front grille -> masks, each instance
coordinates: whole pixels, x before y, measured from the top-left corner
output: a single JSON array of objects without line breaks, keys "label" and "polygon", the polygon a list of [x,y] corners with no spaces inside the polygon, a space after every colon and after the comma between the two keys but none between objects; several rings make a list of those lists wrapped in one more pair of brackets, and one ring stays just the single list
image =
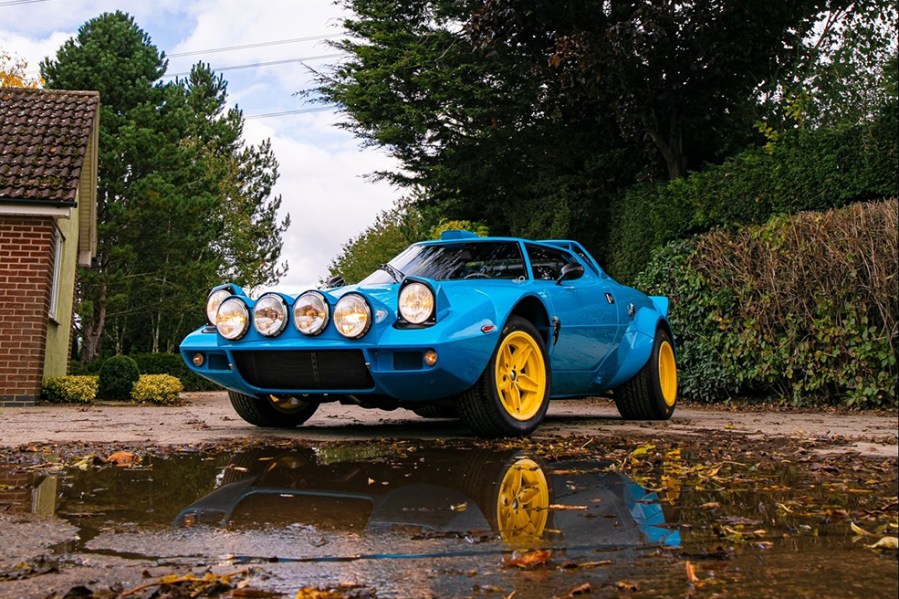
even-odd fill
[{"label": "front grille", "polygon": [[333,389],[337,390],[368,389],[373,387],[373,381],[367,367],[361,350],[325,350],[323,351],[237,351],[233,352],[236,367],[240,375],[250,384],[257,387],[271,389]]}]

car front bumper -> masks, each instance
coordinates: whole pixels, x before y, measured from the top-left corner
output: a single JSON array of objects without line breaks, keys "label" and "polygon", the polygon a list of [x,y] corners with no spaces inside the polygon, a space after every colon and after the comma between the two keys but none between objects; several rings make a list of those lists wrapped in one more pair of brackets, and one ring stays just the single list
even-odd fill
[{"label": "car front bumper", "polygon": [[[192,371],[228,389],[252,396],[275,395],[368,395],[385,396],[410,403],[434,400],[457,395],[475,384],[486,366],[497,342],[499,332],[495,328],[483,333],[479,326],[473,326],[443,337],[440,330],[404,330],[391,328],[382,332],[375,341],[337,339],[324,337],[306,338],[292,336],[282,339],[227,342],[212,329],[199,329],[185,338],[180,348],[183,359]],[[425,363],[424,356],[427,351],[436,352],[437,360],[433,366]]]}]

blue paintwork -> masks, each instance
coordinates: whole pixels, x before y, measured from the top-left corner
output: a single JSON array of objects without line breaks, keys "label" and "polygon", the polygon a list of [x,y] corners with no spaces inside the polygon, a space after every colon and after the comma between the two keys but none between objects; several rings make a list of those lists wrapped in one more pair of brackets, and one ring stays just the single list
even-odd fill
[{"label": "blue paintwork", "polygon": [[[485,369],[498,342],[502,326],[514,312],[530,317],[545,339],[550,358],[552,397],[585,397],[619,386],[634,376],[648,361],[658,327],[667,327],[668,298],[650,297],[613,280],[578,242],[566,240],[530,241],[514,238],[474,238],[469,232],[446,232],[443,239],[414,245],[424,246],[500,242],[519,244],[525,263],[525,276],[515,279],[483,279],[437,280],[415,276],[433,289],[436,297],[436,322],[429,327],[397,328],[399,283],[391,281],[321,290],[332,309],[340,297],[351,292],[363,295],[372,307],[373,325],[361,339],[344,339],[331,322],[319,336],[305,337],[290,322],[281,335],[272,339],[258,334],[252,326],[244,338],[228,342],[211,327],[201,327],[186,337],[179,348],[189,369],[227,388],[249,395],[345,394],[386,396],[408,405],[458,395],[476,383]],[[236,370],[232,350],[323,350],[360,348],[375,385],[364,389],[263,388],[251,386]],[[560,282],[537,279],[526,248],[552,248],[564,253],[567,260],[584,265],[584,274],[579,278]],[[420,363],[410,367],[395,359],[396,352],[423,352],[434,349],[440,358],[433,368]],[[251,313],[255,301],[234,285],[231,292],[246,301]],[[198,368],[190,360],[197,351],[207,356],[204,365]],[[296,296],[282,294],[291,310]],[[552,324],[555,318],[561,323],[556,340]]]}]

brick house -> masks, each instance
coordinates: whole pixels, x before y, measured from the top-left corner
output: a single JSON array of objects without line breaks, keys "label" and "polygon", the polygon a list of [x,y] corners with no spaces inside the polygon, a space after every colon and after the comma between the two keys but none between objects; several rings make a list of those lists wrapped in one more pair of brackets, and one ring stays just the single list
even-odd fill
[{"label": "brick house", "polygon": [[78,265],[89,266],[96,252],[96,193],[100,94],[90,91],[65,91],[13,88],[0,88],[0,406],[33,404],[39,396],[44,378],[67,374],[73,317],[75,279]]}]

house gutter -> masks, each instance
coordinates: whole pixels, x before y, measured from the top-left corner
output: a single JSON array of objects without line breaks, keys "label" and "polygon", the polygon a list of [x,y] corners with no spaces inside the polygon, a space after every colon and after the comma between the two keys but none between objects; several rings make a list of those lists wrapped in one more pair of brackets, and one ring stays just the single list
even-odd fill
[{"label": "house gutter", "polygon": [[13,216],[31,216],[61,218],[70,219],[73,211],[77,204],[73,201],[39,200],[29,200],[25,203],[18,199],[0,198],[0,215]]}]

